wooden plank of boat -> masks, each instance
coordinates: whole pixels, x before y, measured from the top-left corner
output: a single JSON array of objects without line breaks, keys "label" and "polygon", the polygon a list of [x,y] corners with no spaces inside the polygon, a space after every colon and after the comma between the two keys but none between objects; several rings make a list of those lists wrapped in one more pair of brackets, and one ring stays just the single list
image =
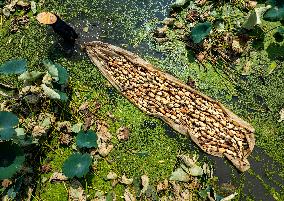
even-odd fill
[{"label": "wooden plank of boat", "polygon": [[247,159],[255,146],[254,129],[251,125],[237,116],[218,102],[190,87],[171,75],[161,71],[131,52],[115,46],[97,41],[84,44],[84,48],[94,64],[98,67],[101,72],[118,91],[131,102],[145,113],[160,118],[174,129],[179,132],[190,137],[202,150],[209,154],[220,157],[225,156],[241,171],[245,171],[251,167]]}]

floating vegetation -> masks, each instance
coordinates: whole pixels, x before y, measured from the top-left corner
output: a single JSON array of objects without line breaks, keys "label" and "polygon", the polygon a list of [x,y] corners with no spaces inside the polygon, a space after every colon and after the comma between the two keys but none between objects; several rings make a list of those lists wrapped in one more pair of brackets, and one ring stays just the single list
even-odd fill
[{"label": "floating vegetation", "polygon": [[194,42],[195,43],[199,43],[207,36],[208,36],[212,28],[212,24],[208,22],[204,22],[206,23],[200,23],[195,25],[191,31],[191,35],[192,39]]},{"label": "floating vegetation", "polygon": [[1,65],[0,69],[0,73],[7,75],[18,74],[24,73],[26,71],[27,61],[24,59],[14,59],[12,60],[11,60]]},{"label": "floating vegetation", "polygon": [[96,133],[93,132],[95,131],[90,130],[85,133],[82,131],[79,132],[76,139],[77,146],[80,148],[97,148],[98,146],[97,141],[98,139]]},{"label": "floating vegetation", "polygon": [[[29,166],[34,164],[34,162],[29,163],[25,163],[26,160],[32,160],[31,158],[36,155],[37,151],[35,152],[37,145],[41,145],[42,141],[48,137],[48,133],[52,130],[56,119],[53,114],[46,112],[53,110],[47,106],[50,99],[56,99],[60,101],[67,101],[68,98],[66,94],[60,90],[67,88],[68,78],[68,72],[61,66],[48,62],[44,62],[48,70],[44,72],[27,70],[27,61],[24,59],[13,59],[2,64],[0,68],[0,73],[5,76],[18,75],[18,83],[23,82],[25,86],[19,87],[13,87],[0,83],[0,88],[1,94],[7,99],[1,103],[0,114],[0,156],[1,160],[0,167],[0,180],[9,181],[9,185],[5,185],[3,192],[8,192],[8,198],[14,198],[19,196],[24,185],[19,181],[23,178],[32,180],[29,175],[30,171],[35,167]],[[9,195],[9,192],[13,192],[13,196]],[[29,114],[36,114],[38,115],[32,116]],[[53,89],[57,87],[59,90]],[[13,113],[17,113],[18,117]],[[8,93],[12,91],[14,93]]]},{"label": "floating vegetation", "polygon": [[24,163],[25,159],[24,153],[20,146],[16,144],[11,141],[7,141],[3,142],[0,142],[0,180],[7,179],[11,178],[13,176],[18,172],[20,171]]},{"label": "floating vegetation", "polygon": [[73,153],[64,163],[63,166],[63,173],[69,178],[78,177],[78,178],[82,177],[88,173],[92,160],[91,156],[88,154]]},{"label": "floating vegetation", "polygon": [[84,45],[89,56],[103,74],[111,83],[115,87],[127,98],[144,112],[161,118],[172,127],[179,132],[190,137],[201,149],[210,154],[221,157],[224,154],[240,171],[246,171],[250,166],[247,160],[248,155],[252,152],[255,142],[253,133],[254,129],[246,122],[239,118],[219,103],[195,90],[168,74],[162,72],[132,53],[118,47],[98,42],[91,42]]},{"label": "floating vegetation", "polygon": [[[52,1],[0,0],[0,73],[0,120],[0,155],[0,197],[4,200],[124,200],[245,200],[283,200],[283,163],[284,154],[282,150],[284,113],[283,106],[283,54],[283,3],[279,0],[258,1],[250,0],[217,1],[201,0],[104,0]],[[229,129],[221,124],[221,118],[210,122],[205,121],[218,115],[219,104],[202,96],[188,97],[180,86],[164,80],[159,73],[152,75],[145,71],[147,81],[137,72],[125,74],[117,71],[114,76],[122,89],[137,101],[132,104],[117,93],[78,47],[77,43],[99,40],[130,50],[186,83],[193,88],[218,100],[251,123],[256,130],[256,146],[248,159],[252,169],[242,174],[225,160],[205,154],[187,138],[176,133],[171,127],[157,119],[145,115],[134,106],[136,104],[146,112],[166,116],[174,125],[192,128],[194,133],[203,147],[224,154],[231,150],[234,154],[241,144],[247,152],[247,138],[239,142],[228,139],[228,131],[232,130],[240,135],[238,126]],[[38,12],[51,12],[75,28],[79,36],[74,52],[67,53],[61,39],[47,26],[41,26],[36,17]],[[123,56],[109,61],[110,72],[117,68],[133,72],[132,63]],[[224,136],[210,135],[211,127],[216,133],[225,128]],[[43,23],[52,23],[54,16],[43,16]],[[162,87],[159,78],[166,83],[169,91]],[[135,87],[127,85],[136,77]],[[78,156],[66,166],[74,154]],[[207,114],[205,110],[212,110],[217,113]],[[234,147],[222,149],[221,144]],[[139,87],[148,82],[149,86]],[[220,127],[213,125],[220,122]],[[182,110],[188,106],[189,111]],[[225,143],[217,143],[224,139]],[[186,120],[192,123],[190,127]]]}]

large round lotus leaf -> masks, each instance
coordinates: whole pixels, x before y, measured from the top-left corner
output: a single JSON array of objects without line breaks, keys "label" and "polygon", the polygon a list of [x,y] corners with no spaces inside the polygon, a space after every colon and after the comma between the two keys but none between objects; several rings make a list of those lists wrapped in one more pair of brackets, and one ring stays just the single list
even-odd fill
[{"label": "large round lotus leaf", "polygon": [[210,22],[207,22],[203,23],[199,23],[193,27],[193,29],[191,31],[191,36],[194,42],[195,43],[199,43],[207,36],[208,36],[212,28],[212,24]]},{"label": "large round lotus leaf", "polygon": [[58,83],[59,84],[67,84],[69,78],[67,70],[65,68],[58,64],[55,64],[48,60],[43,61],[43,62],[49,73]]},{"label": "large round lotus leaf", "polygon": [[271,22],[284,20],[284,5],[281,6],[283,7],[273,7],[267,10],[263,16],[263,19],[267,21],[273,21]]},{"label": "large round lotus leaf", "polygon": [[86,133],[85,133],[82,131],[79,132],[76,138],[76,143],[79,148],[97,148],[98,146],[97,142],[98,138],[96,133],[92,130],[90,130]]},{"label": "large round lotus leaf", "polygon": [[272,6],[276,6],[280,7],[284,5],[284,1],[282,0],[269,0],[266,2]]},{"label": "large round lotus leaf", "polygon": [[25,157],[23,152],[20,147],[16,144],[15,144],[10,141],[0,142],[0,180],[5,179],[11,178],[16,172],[20,170],[25,160]]},{"label": "large round lotus leaf", "polygon": [[0,73],[7,74],[7,75],[12,74],[20,74],[26,71],[27,61],[24,59],[15,59],[11,60],[7,62],[0,66]]},{"label": "large round lotus leaf", "polygon": [[69,178],[78,177],[78,178],[82,177],[88,173],[90,165],[91,165],[92,159],[90,155],[91,154],[86,154],[74,153],[64,162],[62,170],[63,170],[64,175],[68,177]]},{"label": "large round lotus leaf", "polygon": [[16,134],[16,132],[14,128],[19,122],[18,117],[12,113],[4,111],[0,111],[0,140],[7,140],[11,139],[14,134]]}]

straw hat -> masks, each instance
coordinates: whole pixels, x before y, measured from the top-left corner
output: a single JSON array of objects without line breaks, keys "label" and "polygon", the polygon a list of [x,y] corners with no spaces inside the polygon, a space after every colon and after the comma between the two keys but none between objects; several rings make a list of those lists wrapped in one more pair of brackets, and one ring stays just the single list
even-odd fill
[{"label": "straw hat", "polygon": [[40,23],[45,24],[54,24],[57,20],[56,14],[55,16],[53,13],[47,12],[41,12],[43,13],[39,13],[36,18]]}]

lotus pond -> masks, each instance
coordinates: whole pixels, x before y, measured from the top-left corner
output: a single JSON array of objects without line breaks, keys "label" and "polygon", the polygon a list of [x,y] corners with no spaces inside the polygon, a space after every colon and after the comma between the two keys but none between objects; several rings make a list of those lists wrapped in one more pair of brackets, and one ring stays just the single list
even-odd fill
[{"label": "lotus pond", "polygon": [[[284,3],[280,0],[232,0],[228,1],[192,0],[90,0],[64,1],[44,0],[26,1],[0,0],[0,164],[1,196],[3,200],[191,200],[264,200],[284,200],[284,84],[283,80],[284,74],[284,30]],[[95,40],[105,42],[124,48],[138,55],[163,71],[172,75],[199,91],[220,102],[255,128],[255,146],[252,153],[248,158],[251,165],[250,169],[243,173],[239,172],[227,159],[211,156],[203,152],[193,141],[173,130],[170,126],[158,119],[145,114],[123,97],[107,80],[90,60],[80,45]],[[62,44],[62,39],[54,33],[50,26],[40,24],[36,19],[37,14],[44,11],[54,12],[75,29],[79,36],[72,52],[66,52]]]}]

